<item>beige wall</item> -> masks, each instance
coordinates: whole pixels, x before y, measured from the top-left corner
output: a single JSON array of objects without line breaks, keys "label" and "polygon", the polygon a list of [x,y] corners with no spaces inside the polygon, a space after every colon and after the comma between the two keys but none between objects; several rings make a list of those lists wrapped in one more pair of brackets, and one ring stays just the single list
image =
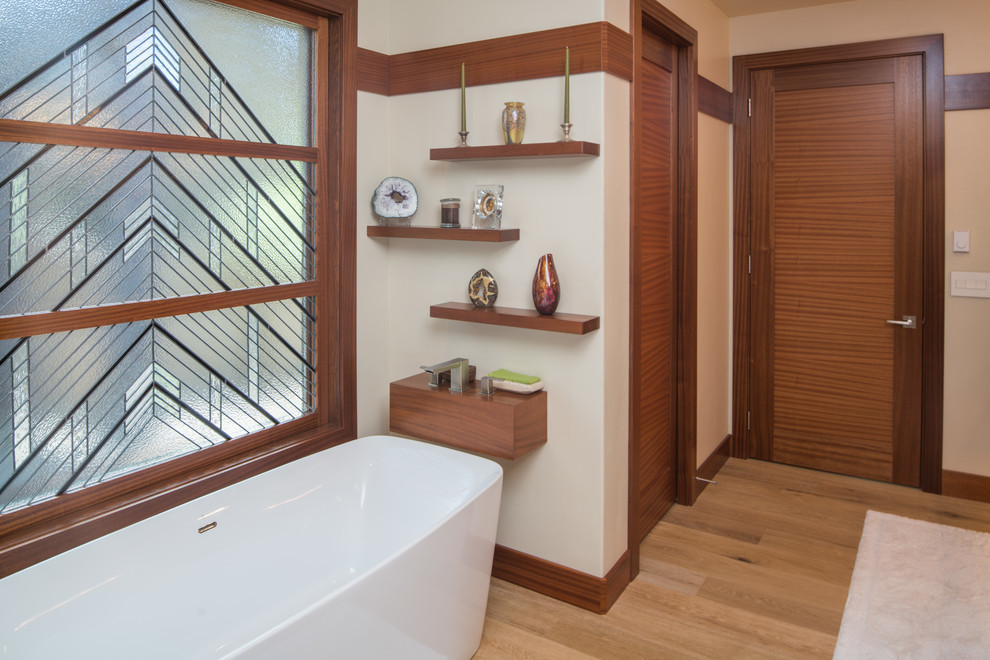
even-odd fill
[{"label": "beige wall", "polygon": [[[955,111],[946,114],[946,278],[944,443],[943,468],[990,477],[990,345],[987,330],[990,325],[990,299],[950,297],[947,277],[952,270],[990,272],[990,186],[986,183],[990,165],[990,110]],[[730,19],[732,55],[939,33],[944,34],[945,74],[990,72],[990,50],[987,46],[987,31],[990,26],[990,3],[985,0],[860,0],[854,2]],[[971,231],[972,249],[969,254],[954,254],[951,250],[951,231],[964,228]]]},{"label": "beige wall", "polygon": [[[731,432],[732,346],[732,289],[731,126],[704,114],[698,116],[698,358],[697,465],[701,465]],[[728,90],[731,71],[729,48],[729,19],[708,0],[668,0],[662,4],[698,32],[698,74]]]},{"label": "beige wall", "polygon": [[[602,144],[600,158],[451,163],[429,161],[431,147],[453,146],[457,138],[459,99],[458,90],[389,97],[359,95],[358,229],[359,434],[386,432],[388,382],[418,372],[418,366],[463,354],[484,373],[501,367],[542,376],[548,392],[548,444],[515,462],[502,462],[505,474],[498,543],[597,576],[604,576],[626,549],[628,334],[628,83],[602,73],[571,76],[571,117],[574,137]],[[489,3],[463,0],[363,1],[359,4],[359,45],[390,54],[604,19],[602,0],[559,3],[503,3],[496,12]],[[470,199],[477,184],[500,183],[505,186],[504,226],[521,228],[521,240],[505,244],[369,239],[362,228],[374,222],[367,200],[378,181],[390,175],[407,177],[416,184],[421,202],[414,224],[439,225],[439,198],[462,197],[461,222],[470,222]],[[531,281],[539,255],[553,253],[563,289],[559,311],[601,315],[601,330],[582,337],[430,319],[430,304],[466,300],[467,281],[478,268],[487,267],[499,282],[499,305],[531,309]],[[499,115],[505,101],[525,101],[527,114],[526,142],[557,141],[562,113],[562,80],[552,78],[470,88],[466,99],[470,144],[499,144]]]}]

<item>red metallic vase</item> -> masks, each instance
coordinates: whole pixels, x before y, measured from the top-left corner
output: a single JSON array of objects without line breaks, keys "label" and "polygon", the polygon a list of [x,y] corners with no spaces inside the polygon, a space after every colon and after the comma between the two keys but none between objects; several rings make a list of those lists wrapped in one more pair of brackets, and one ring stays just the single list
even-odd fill
[{"label": "red metallic vase", "polygon": [[533,281],[532,290],[535,308],[540,314],[547,315],[553,314],[558,305],[560,297],[560,287],[557,273],[555,269],[552,254],[547,253],[539,258]]}]

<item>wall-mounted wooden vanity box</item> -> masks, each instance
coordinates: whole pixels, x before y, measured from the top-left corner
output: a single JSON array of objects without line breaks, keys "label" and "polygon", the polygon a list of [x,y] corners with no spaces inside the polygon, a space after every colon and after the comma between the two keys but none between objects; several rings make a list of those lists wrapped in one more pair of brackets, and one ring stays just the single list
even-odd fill
[{"label": "wall-mounted wooden vanity box", "polygon": [[480,395],[480,383],[475,382],[469,391],[451,393],[448,382],[436,387],[429,386],[429,374],[423,373],[390,383],[390,431],[499,458],[516,459],[547,442],[547,395],[545,391],[528,394],[519,394],[498,390],[490,397]]}]

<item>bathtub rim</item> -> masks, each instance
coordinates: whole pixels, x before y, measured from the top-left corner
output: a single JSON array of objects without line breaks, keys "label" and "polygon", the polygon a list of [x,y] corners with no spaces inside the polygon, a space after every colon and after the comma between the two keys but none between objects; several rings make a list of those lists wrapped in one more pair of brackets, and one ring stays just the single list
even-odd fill
[{"label": "bathtub rim", "polygon": [[[221,660],[233,659],[239,654],[261,643],[302,620],[320,608],[349,590],[354,589],[374,578],[376,573],[397,562],[413,548],[435,533],[456,516],[460,515],[476,501],[490,495],[491,491],[497,488],[499,502],[496,508],[495,525],[492,537],[492,557],[488,561],[489,567],[493,563],[498,524],[498,512],[501,502],[501,490],[504,483],[504,471],[501,465],[490,459],[472,454],[464,451],[415,439],[384,434],[378,434],[371,436],[363,436],[343,444],[369,438],[388,438],[465,455],[491,463],[496,468],[491,479],[480,488],[473,497],[459,504],[456,508],[440,517],[430,526],[406,543],[401,545],[375,565],[375,570],[362,572],[358,577],[325,594],[283,621],[275,627],[248,641],[221,657]],[[491,575],[491,568],[489,568],[489,584]]]}]

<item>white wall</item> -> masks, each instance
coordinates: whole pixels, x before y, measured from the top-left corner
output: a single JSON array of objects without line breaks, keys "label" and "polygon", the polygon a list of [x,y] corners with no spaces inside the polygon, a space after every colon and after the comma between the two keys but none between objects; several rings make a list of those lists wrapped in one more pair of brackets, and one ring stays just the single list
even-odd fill
[{"label": "white wall", "polygon": [[[990,444],[987,440],[990,423],[990,342],[986,341],[990,320],[990,300],[949,296],[949,274],[952,270],[990,272],[990,188],[985,180],[990,169],[990,109],[946,112],[946,222],[945,375],[943,468],[990,477]],[[940,33],[944,35],[945,74],[990,72],[990,50],[987,46],[987,30],[990,25],[990,2],[982,0],[861,0],[854,2],[730,19],[732,55]],[[968,254],[954,254],[951,249],[951,232],[955,229],[970,229],[973,250]]]},{"label": "white wall", "polygon": [[[571,115],[575,138],[602,143],[602,157],[453,163],[429,161],[429,148],[455,145],[459,120],[459,90],[390,97],[360,94],[358,137],[358,372],[359,434],[387,430],[388,382],[416,373],[419,366],[463,354],[483,373],[502,367],[543,377],[548,393],[548,444],[515,462],[502,462],[506,471],[498,543],[597,576],[603,576],[625,551],[628,293],[628,192],[628,84],[601,73],[571,76]],[[432,0],[406,1],[362,0],[359,6],[359,45],[389,54],[602,20],[602,0],[539,3],[509,2],[498,7],[476,0]],[[500,244],[367,238],[363,226],[375,222],[367,202],[376,184],[386,176],[403,176],[416,184],[421,202],[414,224],[439,225],[439,198],[462,197],[461,222],[470,222],[470,199],[477,184],[500,183],[505,186],[504,226],[522,229],[519,242]],[[430,319],[429,305],[447,301],[466,301],[467,281],[479,267],[490,269],[499,283],[499,306],[531,308],[531,281],[539,255],[553,252],[562,287],[560,311],[602,316],[602,328],[584,337]],[[525,142],[555,141],[560,135],[562,80],[553,78],[468,88],[468,141],[475,145],[500,143],[499,116],[505,100],[525,101],[528,117]]]}]

